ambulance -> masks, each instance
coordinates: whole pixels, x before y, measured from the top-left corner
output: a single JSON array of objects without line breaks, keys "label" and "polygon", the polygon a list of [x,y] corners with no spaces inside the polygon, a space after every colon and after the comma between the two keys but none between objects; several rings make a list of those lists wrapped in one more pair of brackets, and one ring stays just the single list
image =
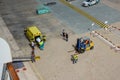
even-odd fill
[{"label": "ambulance", "polygon": [[30,42],[34,42],[38,44],[39,47],[42,42],[43,45],[46,40],[46,36],[44,35],[42,35],[42,34],[38,28],[39,27],[33,26],[29,26],[31,27],[28,27],[24,30],[25,34],[25,35],[28,39]]}]

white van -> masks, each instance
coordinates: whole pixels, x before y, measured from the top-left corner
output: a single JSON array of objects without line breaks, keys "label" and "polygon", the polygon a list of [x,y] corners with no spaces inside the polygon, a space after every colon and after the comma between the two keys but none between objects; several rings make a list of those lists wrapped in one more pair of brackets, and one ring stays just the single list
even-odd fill
[{"label": "white van", "polygon": [[82,6],[86,7],[91,6],[96,4],[101,0],[85,0],[87,1],[83,1]]}]

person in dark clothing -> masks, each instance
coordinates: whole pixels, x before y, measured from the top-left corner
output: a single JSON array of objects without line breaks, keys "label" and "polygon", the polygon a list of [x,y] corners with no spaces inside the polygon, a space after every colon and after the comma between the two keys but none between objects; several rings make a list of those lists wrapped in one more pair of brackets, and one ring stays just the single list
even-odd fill
[{"label": "person in dark clothing", "polygon": [[64,40],[65,38],[65,30],[63,28],[62,34]]},{"label": "person in dark clothing", "polygon": [[32,63],[35,62],[35,56],[34,51],[32,51],[31,58]]},{"label": "person in dark clothing", "polygon": [[66,33],[65,38],[66,36],[66,41],[68,41],[68,33]]}]

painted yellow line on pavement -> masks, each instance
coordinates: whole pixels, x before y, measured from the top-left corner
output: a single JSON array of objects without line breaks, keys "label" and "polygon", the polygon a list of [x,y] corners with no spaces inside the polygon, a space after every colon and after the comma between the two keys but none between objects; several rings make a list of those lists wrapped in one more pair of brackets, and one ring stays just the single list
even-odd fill
[{"label": "painted yellow line on pavement", "polygon": [[35,74],[39,80],[44,80],[40,72],[37,71],[39,70],[37,70],[35,65],[32,63],[30,63],[32,69],[35,73]]},{"label": "painted yellow line on pavement", "polygon": [[84,11],[77,7],[76,7],[68,2],[64,0],[58,0],[61,2],[74,10],[80,14],[84,16],[98,25],[103,28],[108,28],[109,26],[103,22],[98,20],[94,17],[90,15]]}]

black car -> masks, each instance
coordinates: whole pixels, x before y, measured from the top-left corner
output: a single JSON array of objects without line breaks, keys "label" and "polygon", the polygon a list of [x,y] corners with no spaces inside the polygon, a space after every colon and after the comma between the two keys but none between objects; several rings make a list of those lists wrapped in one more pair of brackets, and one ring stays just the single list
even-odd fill
[{"label": "black car", "polygon": [[46,6],[56,5],[55,4],[57,3],[55,2],[49,2],[44,4]]}]

